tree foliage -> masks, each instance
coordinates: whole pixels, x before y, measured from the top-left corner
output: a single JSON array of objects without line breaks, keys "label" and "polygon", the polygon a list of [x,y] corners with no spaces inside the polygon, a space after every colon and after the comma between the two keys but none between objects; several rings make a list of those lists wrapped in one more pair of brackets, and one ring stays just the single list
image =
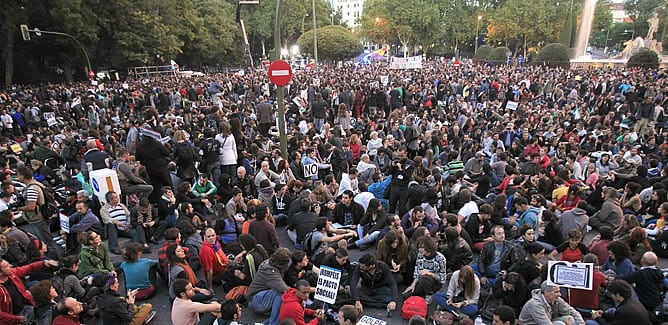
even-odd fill
[{"label": "tree foliage", "polygon": [[488,61],[491,61],[497,64],[503,64],[507,63],[507,61],[508,57],[511,53],[510,49],[506,47],[497,47],[492,51],[488,57]]},{"label": "tree foliage", "polygon": [[648,49],[644,49],[631,56],[627,62],[627,67],[631,68],[635,67],[657,69],[659,64],[659,60],[658,56],[655,52]]},{"label": "tree foliage", "polygon": [[[80,47],[70,38],[46,34],[39,36],[33,35],[29,42],[23,41],[17,28],[21,24],[47,31],[66,33],[78,40],[89,55],[94,69],[111,68],[122,71],[127,67],[139,65],[167,65],[172,58],[182,66],[198,69],[200,65],[230,64],[241,58],[230,53],[238,53],[242,43],[238,27],[234,20],[234,5],[227,1],[209,0],[188,1],[170,0],[116,0],[112,1],[90,0],[29,1],[10,0],[3,2],[3,8],[0,12],[0,42],[7,45],[1,56],[4,62],[5,84],[12,82],[14,67],[22,72],[18,81],[29,81],[23,76],[44,75],[52,71],[65,70],[65,79],[84,78],[86,74],[84,54]],[[22,57],[21,62],[13,62],[14,55]]]},{"label": "tree foliage", "polygon": [[536,58],[533,62],[540,65],[544,64],[550,67],[557,67],[568,68],[570,64],[568,50],[564,44],[560,43],[551,43],[542,48],[540,52],[536,56]]},{"label": "tree foliage", "polygon": [[477,51],[475,54],[474,58],[480,60],[487,60],[490,54],[493,50],[493,48],[491,46],[487,45],[481,45],[483,46],[479,46]]},{"label": "tree foliage", "polygon": [[[327,26],[317,29],[318,47],[318,52],[319,60],[330,60],[335,61],[348,59],[362,52],[363,47],[358,36],[349,31],[343,26],[336,25],[332,26]],[[297,42],[301,48],[302,52],[313,53],[314,43],[313,31],[308,31],[299,38]]]}]

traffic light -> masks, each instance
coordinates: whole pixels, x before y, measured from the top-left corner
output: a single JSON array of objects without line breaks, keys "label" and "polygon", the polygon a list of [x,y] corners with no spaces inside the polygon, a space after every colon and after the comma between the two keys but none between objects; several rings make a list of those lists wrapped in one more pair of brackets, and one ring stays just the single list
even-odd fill
[{"label": "traffic light", "polygon": [[23,23],[20,27],[21,33],[24,41],[28,41],[31,39],[30,34],[30,32],[28,26],[24,24]]}]

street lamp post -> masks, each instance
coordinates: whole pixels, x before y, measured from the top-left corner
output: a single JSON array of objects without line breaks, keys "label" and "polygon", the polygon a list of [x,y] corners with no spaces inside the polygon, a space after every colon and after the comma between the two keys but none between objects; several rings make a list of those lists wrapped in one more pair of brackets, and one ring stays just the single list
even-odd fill
[{"label": "street lamp post", "polygon": [[92,70],[92,66],[88,54],[86,50],[83,46],[76,38],[69,34],[60,32],[46,31],[41,30],[37,29],[28,29],[27,25],[21,25],[21,29],[28,33],[24,36],[24,40],[30,40],[29,33],[33,33],[40,37],[42,33],[45,34],[49,34],[63,36],[67,37],[71,39],[76,42],[82,51],[86,59],[87,63],[88,70],[86,73],[86,77]]},{"label": "street lamp post", "polygon": [[316,5],[315,0],[312,0],[312,13],[313,17],[314,45],[314,59],[316,66],[318,62],[317,36],[316,13]]},{"label": "street lamp post", "polygon": [[482,15],[478,15],[477,17],[476,28],[476,34],[475,45],[474,56],[476,52],[477,53],[478,46],[479,32],[479,26],[480,22],[482,19],[483,18]]},{"label": "street lamp post", "polygon": [[304,34],[305,30],[305,18],[309,16],[308,12],[303,15],[301,29],[301,34]]},{"label": "street lamp post", "polygon": [[[276,95],[277,93],[278,115],[279,136],[280,142],[281,154],[284,159],[288,157],[285,119],[284,96],[284,86],[277,86]],[[275,60],[280,59],[280,16],[281,0],[277,0],[275,12],[274,42],[275,50]]]},{"label": "street lamp post", "polygon": [[607,45],[609,37],[610,29],[609,27],[606,34],[606,38],[604,44],[604,53],[607,53]]}]

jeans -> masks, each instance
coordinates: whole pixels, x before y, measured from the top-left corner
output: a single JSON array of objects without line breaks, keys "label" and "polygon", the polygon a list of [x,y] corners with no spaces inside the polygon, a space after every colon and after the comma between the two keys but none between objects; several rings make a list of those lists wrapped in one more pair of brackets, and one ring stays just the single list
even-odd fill
[{"label": "jeans", "polygon": [[269,290],[262,291],[255,294],[250,304],[251,310],[256,313],[267,315],[267,314],[271,315],[269,319],[263,322],[263,324],[268,325],[279,325],[279,314],[281,303],[281,294],[271,289],[267,289]]},{"label": "jeans", "polygon": [[314,118],[314,126],[316,131],[319,132],[320,132],[325,122],[325,119],[323,118]]},{"label": "jeans", "polygon": [[[441,308],[451,311],[458,311],[455,307],[447,303],[447,292],[439,292],[433,295],[433,301],[437,303]],[[464,314],[468,316],[472,319],[475,319],[478,312],[478,304],[471,304],[462,307],[459,311]],[[465,300],[460,297],[454,297],[453,302],[457,303]]]},{"label": "jeans", "polygon": [[481,275],[477,264],[471,264],[471,266],[478,278],[487,277],[488,280],[487,283],[482,287],[486,289],[494,286],[496,282],[496,274],[488,275]]},{"label": "jeans", "polygon": [[139,198],[140,199],[149,197],[153,190],[153,186],[149,184],[137,184],[135,185],[130,185],[121,190],[123,191],[122,192],[126,194],[137,194]]},{"label": "jeans", "polygon": [[62,256],[62,250],[60,246],[58,246],[54,240],[49,228],[49,224],[45,221],[40,221],[36,223],[30,223],[20,226],[21,229],[34,235],[47,246],[47,251],[46,255],[51,258],[57,260],[61,260]]},{"label": "jeans", "polygon": [[140,232],[136,229],[129,226],[125,231],[118,230],[114,224],[106,224],[108,239],[109,250],[118,249],[118,239],[119,235],[127,238],[131,238],[135,242],[144,244],[146,241],[145,239],[142,241],[141,235],[139,235]]},{"label": "jeans", "polygon": [[360,285],[357,289],[358,297],[360,301],[364,306],[376,308],[385,309],[387,304],[392,300],[392,292],[391,288],[387,287],[368,288]]},{"label": "jeans", "polygon": [[375,243],[378,238],[380,234],[380,231],[375,231],[370,234],[365,238],[364,237],[364,228],[363,226],[358,224],[357,228],[358,238],[361,238],[357,240],[356,239],[355,244],[359,247],[365,245],[369,245]]}]

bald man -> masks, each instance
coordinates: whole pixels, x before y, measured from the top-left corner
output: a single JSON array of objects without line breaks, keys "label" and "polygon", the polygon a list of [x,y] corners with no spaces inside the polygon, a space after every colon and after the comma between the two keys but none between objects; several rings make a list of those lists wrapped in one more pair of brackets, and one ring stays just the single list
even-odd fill
[{"label": "bald man", "polygon": [[89,180],[89,172],[95,170],[106,168],[111,168],[110,159],[109,155],[103,151],[101,151],[97,146],[96,139],[90,139],[86,141],[86,148],[87,150],[83,157],[82,163],[81,170],[84,176],[87,181]]},{"label": "bald man", "polygon": [[653,313],[656,307],[660,305],[662,301],[660,295],[664,277],[662,271],[657,268],[658,259],[656,254],[652,252],[645,252],[641,259],[641,267],[638,271],[615,278],[623,280],[634,286],[639,300],[646,310],[650,311]]}]

